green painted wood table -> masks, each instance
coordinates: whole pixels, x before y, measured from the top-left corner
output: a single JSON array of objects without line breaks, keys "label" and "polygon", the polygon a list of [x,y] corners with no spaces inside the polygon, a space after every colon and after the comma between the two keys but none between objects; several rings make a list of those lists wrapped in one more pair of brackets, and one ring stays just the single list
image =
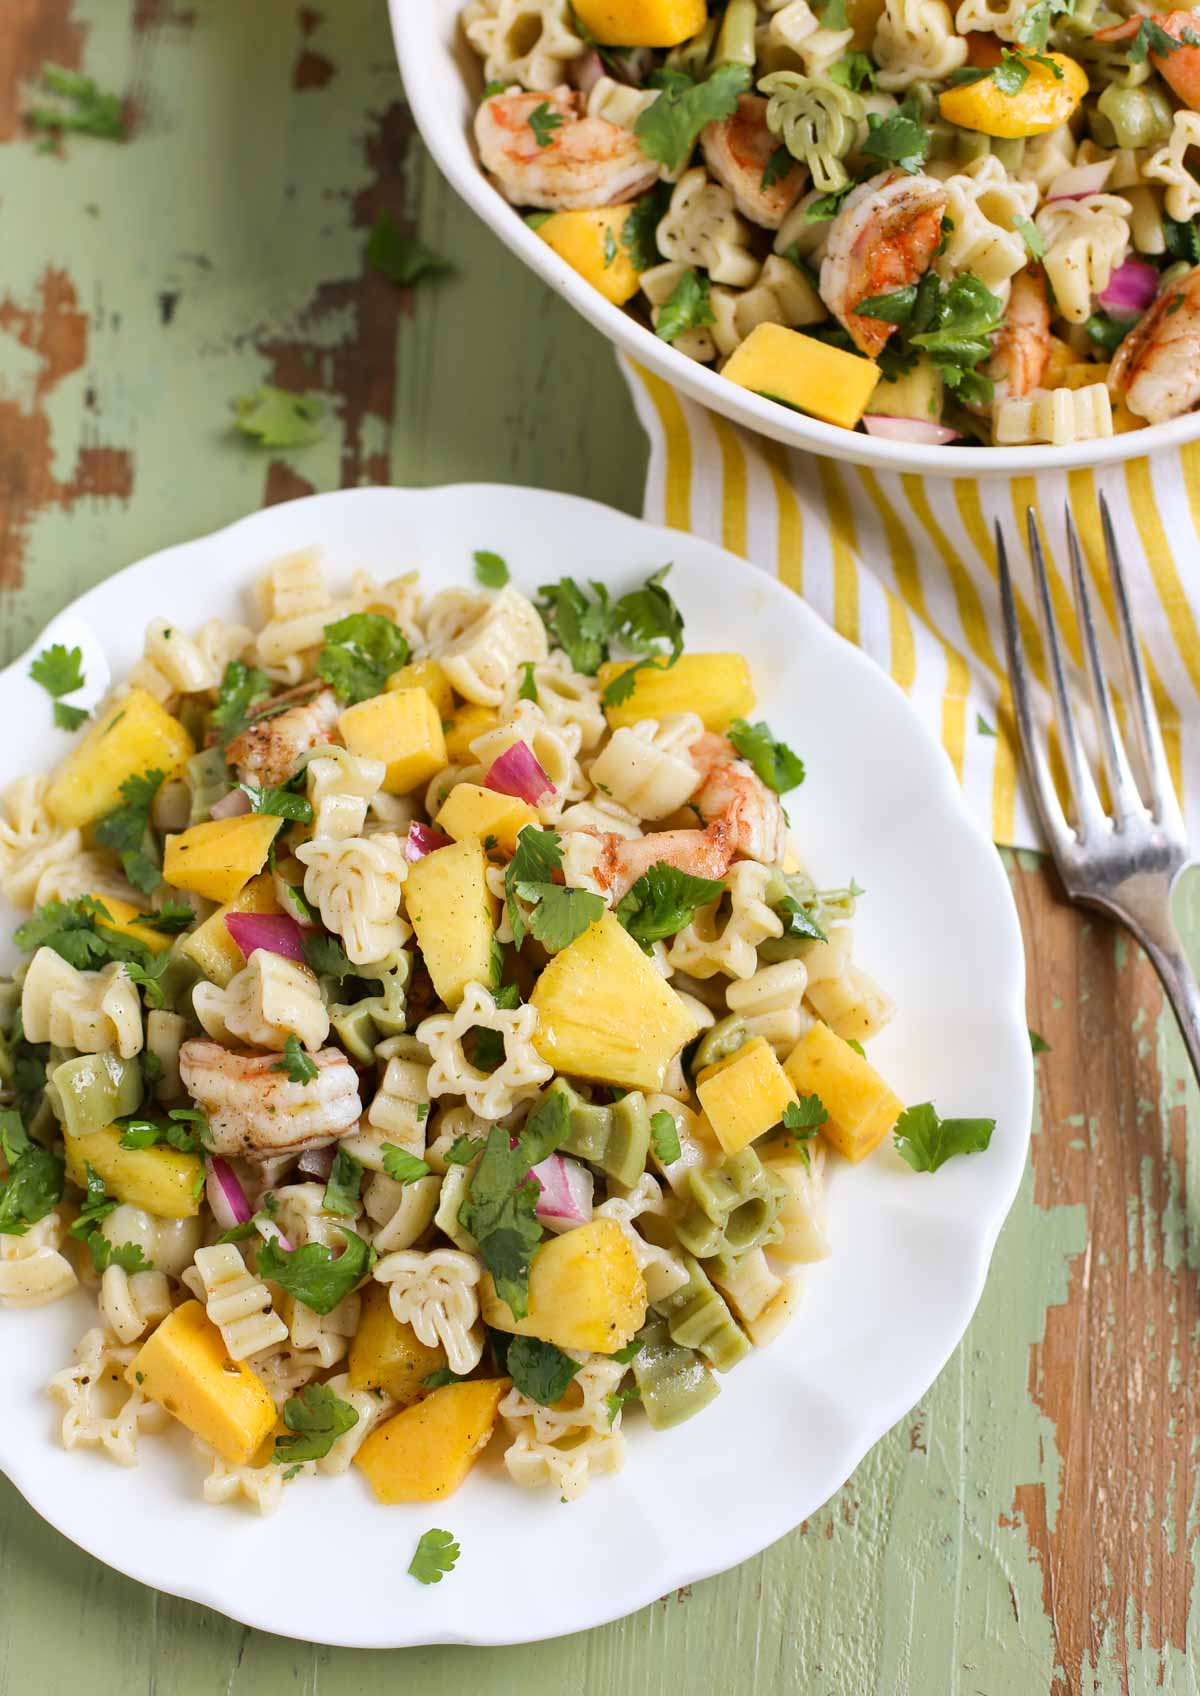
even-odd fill
[{"label": "green painted wood table", "polygon": [[[638,509],[645,451],[608,347],[520,268],[454,200],[413,136],[379,0],[5,0],[0,11],[0,624],[7,659],[68,599],[126,562],[277,500],[353,483],[494,479],[549,485]],[[1066,908],[1044,866],[1028,856],[1009,863],[1031,965],[1030,1023],[1046,1036],[1033,1155],[974,1324],[934,1388],[813,1520],[741,1568],[587,1635],[527,1648],[366,1654],[322,1649],[261,1635],[117,1577],[71,1547],[0,1483],[0,1690],[7,1696],[299,1693],[446,1692],[797,1692],[811,1696],[1000,1696],[1197,1690],[1200,1314],[1197,1152],[1186,1137],[1200,1110],[1175,1028],[1146,961],[1109,926]],[[125,142],[76,137],[47,152],[25,122],[45,60],[81,69],[125,96]],[[283,459],[256,450],[229,430],[229,400],[266,380],[321,393],[329,411],[324,441]],[[386,207],[453,260],[453,275],[403,292],[366,266],[365,234]]]}]

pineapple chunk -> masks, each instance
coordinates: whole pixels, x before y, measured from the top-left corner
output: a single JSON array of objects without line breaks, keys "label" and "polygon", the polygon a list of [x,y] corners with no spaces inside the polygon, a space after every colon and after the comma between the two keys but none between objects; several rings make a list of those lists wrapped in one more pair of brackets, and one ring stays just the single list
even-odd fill
[{"label": "pineapple chunk", "polygon": [[765,1038],[755,1037],[729,1056],[698,1072],[695,1089],[705,1114],[726,1154],[735,1154],[781,1121],[785,1107],[797,1100],[790,1081]]},{"label": "pineapple chunk", "polygon": [[225,925],[225,918],[230,913],[278,914],[280,910],[273,881],[269,874],[263,873],[253,878],[228,902],[211,915],[193,932],[180,940],[180,951],[192,960],[206,978],[224,988],[245,963],[245,957]]},{"label": "pineapple chunk", "polygon": [[424,1378],[447,1364],[446,1352],[440,1343],[431,1347],[420,1341],[409,1324],[398,1321],[392,1313],[387,1288],[372,1281],[363,1292],[361,1317],[351,1345],[349,1360],[349,1380],[352,1388],[378,1390],[406,1406],[421,1398]]},{"label": "pineapple chunk", "polygon": [[466,702],[460,704],[444,727],[447,762],[453,765],[469,764],[472,758],[470,742],[498,724],[498,715],[495,709],[476,703]]},{"label": "pineapple chunk", "polygon": [[377,1427],[360,1446],[354,1461],[363,1471],[382,1504],[441,1500],[459,1488],[494,1430],[499,1402],[509,1387],[510,1379],[477,1380],[443,1386]]},{"label": "pineapple chunk", "polygon": [[[685,654],[671,668],[646,668],[639,672],[630,698],[621,704],[605,708],[607,721],[612,729],[633,725],[644,719],[684,712],[698,712],[707,730],[723,733],[733,719],[747,716],[756,704],[748,661],[740,654]],[[635,662],[605,662],[599,669],[597,680],[602,690]]]},{"label": "pineapple chunk", "polygon": [[272,842],[285,821],[274,815],[252,813],[224,819],[203,822],[164,840],[164,881],[178,889],[190,891],[219,902],[231,902],[253,876],[262,871]]},{"label": "pineapple chunk", "polygon": [[90,1165],[116,1200],[144,1209],[162,1218],[179,1219],[198,1216],[204,1181],[204,1162],[200,1156],[161,1146],[138,1149],[121,1148],[121,1130],[111,1126],[84,1136],[73,1136],[64,1129],[64,1145],[67,1176],[81,1189],[86,1189],[86,1167]]},{"label": "pineapple chunk", "polygon": [[880,367],[867,358],[831,346],[775,323],[765,322],[757,325],[729,358],[722,375],[742,387],[842,427],[853,428],[861,419],[880,376]]},{"label": "pineapple chunk", "polygon": [[348,707],[339,717],[338,728],[348,749],[354,754],[383,762],[387,768],[382,789],[389,794],[406,794],[425,783],[447,764],[445,741],[439,711],[424,687],[391,690]]},{"label": "pineapple chunk", "polygon": [[479,841],[486,846],[498,846],[510,855],[515,852],[517,835],[527,825],[539,825],[539,814],[525,801],[472,783],[460,782],[454,786],[436,818],[436,825],[457,841]]},{"label": "pineapple chunk", "polygon": [[480,1285],[481,1310],[486,1323],[505,1332],[538,1338],[562,1348],[611,1353],[625,1346],[646,1321],[647,1289],[632,1249],[614,1219],[599,1219],[546,1241],[535,1253],[530,1266],[528,1315],[519,1321],[496,1292],[490,1275],[485,1274]]},{"label": "pineapple chunk", "polygon": [[811,1027],[785,1062],[784,1069],[799,1094],[818,1094],[829,1116],[820,1133],[851,1161],[859,1161],[872,1151],[895,1124],[904,1106],[868,1061],[820,1021]]},{"label": "pineapple chunk", "polygon": [[567,947],[554,956],[540,976],[530,998],[540,1017],[533,1043],[541,1057],[558,1071],[628,1088],[658,1091],[671,1059],[699,1032],[699,1022],[616,918],[607,912]]},{"label": "pineapple chunk", "polygon": [[108,706],[56,771],[47,790],[46,803],[51,814],[64,826],[84,826],[120,805],[120,788],[127,779],[155,769],[172,778],[196,749],[186,730],[146,691],[136,687]]},{"label": "pineapple chunk", "polygon": [[276,1406],[265,1384],[244,1362],[231,1360],[218,1328],[208,1320],[202,1304],[192,1299],[170,1313],[149,1337],[126,1370],[127,1383],[149,1396],[233,1466],[248,1465],[276,1424]]},{"label": "pineapple chunk", "polygon": [[450,683],[439,663],[434,658],[427,658],[405,664],[388,679],[387,690],[402,690],[421,687],[430,696],[442,720],[447,719],[453,711],[454,699]]},{"label": "pineapple chunk", "polygon": [[685,42],[704,28],[707,14],[704,0],[576,0],[575,13],[580,23],[599,46],[671,48]]},{"label": "pineapple chunk", "polygon": [[486,856],[477,841],[462,841],[434,851],[411,865],[405,886],[406,908],[438,997],[453,1011],[461,1002],[468,982],[489,983],[491,968],[491,947],[495,924],[494,903],[486,884]]},{"label": "pineapple chunk", "polygon": [[622,239],[626,222],[633,209],[633,203],[620,205],[552,213],[536,230],[542,240],[609,301],[619,306],[630,300],[640,287],[640,276]]},{"label": "pineapple chunk", "polygon": [[171,935],[155,930],[137,922],[146,915],[130,904],[110,895],[93,894],[90,898],[103,906],[109,916],[109,920],[99,919],[99,923],[106,928],[124,935],[148,948],[155,955],[162,953],[171,947],[173,939]]}]

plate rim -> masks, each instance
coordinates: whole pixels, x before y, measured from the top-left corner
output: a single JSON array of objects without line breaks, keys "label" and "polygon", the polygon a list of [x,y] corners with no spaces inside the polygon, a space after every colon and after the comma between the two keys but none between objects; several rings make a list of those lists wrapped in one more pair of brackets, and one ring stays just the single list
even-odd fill
[{"label": "plate rim", "polygon": [[733,384],[659,339],[624,310],[610,303],[528,227],[520,215],[490,184],[467,142],[459,148],[458,113],[448,122],[422,76],[410,74],[439,49],[437,15],[442,4],[457,17],[459,0],[389,0],[392,32],[405,95],[425,144],[446,181],[484,224],[544,283],[561,295],[614,346],[711,411],[792,448],[884,471],[924,473],[948,479],[998,477],[1110,466],[1177,447],[1200,438],[1200,411],[1109,437],[1063,445],[1039,444],[1008,447],[927,447],[859,434],[787,409]]},{"label": "plate rim", "polygon": [[[288,508],[334,507],[362,501],[462,501],[519,495],[556,505],[577,518],[595,511],[670,549],[684,538],[697,555],[708,555],[713,566],[753,572],[755,586],[808,625],[810,636],[838,652],[839,662],[884,685],[928,755],[930,778],[936,769],[941,802],[979,855],[979,870],[1005,914],[1009,982],[1006,994],[1014,1026],[1025,1033],[1026,960],[1015,899],[994,843],[970,809],[944,749],[929,732],[902,688],[868,656],[825,623],[812,607],[777,578],[706,539],[658,525],[586,496],[497,482],[472,482],[415,487],[391,485],[329,491],[281,504]],[[554,1624],[544,1633],[482,1634],[448,1630],[397,1637],[385,1630],[368,1638],[328,1629],[299,1637],[254,1606],[252,1597],[229,1600],[200,1581],[170,1580],[141,1568],[135,1557],[115,1558],[103,1549],[102,1538],[64,1528],[38,1486],[36,1455],[0,1449],[0,1470],[45,1523],[90,1556],[148,1588],[205,1606],[246,1626],[299,1641],[370,1650],[446,1645],[496,1647],[550,1640],[625,1618],[661,1597],[660,1581],[628,1584],[614,1605]],[[1034,1063],[1026,1041],[1020,1079],[1014,1079],[1012,1118],[1025,1126],[1022,1136],[1012,1135],[1011,1169],[995,1196],[985,1227],[971,1233],[970,1277],[964,1264],[955,1316],[931,1377],[914,1388],[878,1398],[870,1415],[855,1421],[827,1469],[839,1475],[821,1493],[821,1507],[839,1491],[874,1447],[930,1389],[961,1342],[982,1297],[996,1243],[1022,1182],[1033,1125]],[[186,555],[269,529],[280,507],[263,507],[207,533],[160,549],[115,571],[60,608],[25,649],[0,671],[0,690],[19,676],[59,621],[71,616],[87,617],[88,603],[129,577],[170,572]],[[684,1565],[667,1590],[695,1584],[740,1565],[797,1528],[789,1509],[784,1524],[755,1522],[739,1536],[727,1530],[719,1558]],[[559,1594],[557,1614],[567,1599]]]}]

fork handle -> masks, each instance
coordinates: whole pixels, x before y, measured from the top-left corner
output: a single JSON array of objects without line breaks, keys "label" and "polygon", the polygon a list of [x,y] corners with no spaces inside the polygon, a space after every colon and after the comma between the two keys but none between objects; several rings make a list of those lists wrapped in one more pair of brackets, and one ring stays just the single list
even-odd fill
[{"label": "fork handle", "polygon": [[1188,959],[1180,945],[1173,921],[1167,919],[1168,936],[1162,941],[1143,935],[1142,940],[1155,967],[1175,1013],[1194,1072],[1200,1083],[1200,987]]}]

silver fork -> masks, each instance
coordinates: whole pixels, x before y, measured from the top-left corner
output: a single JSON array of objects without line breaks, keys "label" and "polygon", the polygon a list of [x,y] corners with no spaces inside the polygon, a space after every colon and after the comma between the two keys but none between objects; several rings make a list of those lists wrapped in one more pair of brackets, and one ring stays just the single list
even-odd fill
[{"label": "silver fork", "polygon": [[1104,910],[1128,928],[1150,956],[1175,1011],[1194,1070],[1200,1080],[1200,989],[1180,942],[1171,910],[1171,891],[1182,869],[1192,859],[1131,617],[1127,588],[1107,502],[1099,497],[1105,548],[1113,587],[1130,711],[1148,791],[1145,801],[1133,773],[1114,711],[1097,639],[1078,535],[1068,509],[1066,523],[1074,598],[1080,625],[1092,704],[1115,817],[1105,812],[1080,738],[1077,715],[1069,693],[1060,638],[1050,596],[1045,557],[1033,508],[1027,510],[1028,543],[1049,664],[1051,695],[1074,807],[1075,825],[1069,823],[1060,804],[1033,713],[1031,684],[1018,622],[1009,562],[1000,525],[996,526],[997,555],[1008,661],[1020,740],[1039,814],[1069,899]]}]

